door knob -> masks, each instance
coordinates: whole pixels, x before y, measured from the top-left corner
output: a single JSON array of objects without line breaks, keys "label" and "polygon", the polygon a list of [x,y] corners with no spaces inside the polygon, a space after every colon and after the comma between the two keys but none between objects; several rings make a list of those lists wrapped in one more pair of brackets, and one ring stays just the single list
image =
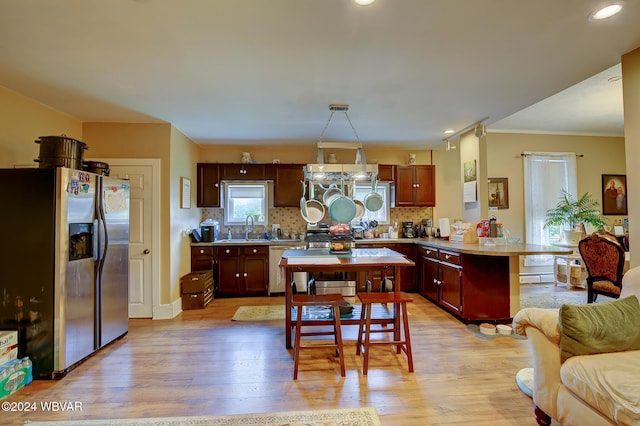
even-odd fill
[{"label": "door knob", "polygon": [[145,249],[143,252],[143,254],[149,254],[150,252],[150,250],[149,249]]}]

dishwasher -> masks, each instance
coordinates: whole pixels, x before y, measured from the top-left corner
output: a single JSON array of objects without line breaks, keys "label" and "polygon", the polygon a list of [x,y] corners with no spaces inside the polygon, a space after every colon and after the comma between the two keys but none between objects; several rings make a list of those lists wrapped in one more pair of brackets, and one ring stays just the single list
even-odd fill
[{"label": "dishwasher", "polygon": [[[285,290],[286,280],[278,265],[284,251],[289,250],[298,249],[302,250],[306,249],[306,246],[303,242],[300,246],[285,245],[271,245],[269,248],[269,277],[268,294],[284,294]],[[297,292],[307,292],[307,272],[295,272],[293,275],[293,280],[295,283]]]}]

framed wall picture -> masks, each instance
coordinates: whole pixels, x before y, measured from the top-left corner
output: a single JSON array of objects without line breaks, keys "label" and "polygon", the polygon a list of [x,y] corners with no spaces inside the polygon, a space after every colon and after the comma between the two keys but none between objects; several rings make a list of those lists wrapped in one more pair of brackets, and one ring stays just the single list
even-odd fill
[{"label": "framed wall picture", "polygon": [[508,188],[508,178],[489,178],[489,188],[488,192],[489,200],[489,207],[496,207],[499,209],[509,209]]},{"label": "framed wall picture", "polygon": [[187,209],[191,208],[191,197],[190,182],[191,182],[189,178],[181,177],[181,190],[180,207]]},{"label": "framed wall picture", "polygon": [[602,174],[602,203],[603,215],[627,215],[627,194],[626,175]]}]

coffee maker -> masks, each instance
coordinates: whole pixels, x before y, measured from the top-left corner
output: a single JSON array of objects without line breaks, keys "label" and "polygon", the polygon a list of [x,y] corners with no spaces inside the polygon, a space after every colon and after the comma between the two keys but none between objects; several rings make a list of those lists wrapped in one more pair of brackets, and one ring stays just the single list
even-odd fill
[{"label": "coffee maker", "polygon": [[404,238],[414,238],[416,237],[413,222],[402,222],[402,233]]}]

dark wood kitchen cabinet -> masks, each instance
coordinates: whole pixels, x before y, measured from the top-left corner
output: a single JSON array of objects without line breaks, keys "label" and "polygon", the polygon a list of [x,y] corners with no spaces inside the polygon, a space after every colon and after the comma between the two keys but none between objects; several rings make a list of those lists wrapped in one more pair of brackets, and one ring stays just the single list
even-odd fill
[{"label": "dark wood kitchen cabinet", "polygon": [[381,165],[378,165],[378,174],[377,178],[381,181],[389,181],[393,182],[395,179],[395,167],[396,166],[388,164],[390,165],[379,164]]},{"label": "dark wood kitchen cabinet", "polygon": [[228,163],[223,163],[219,165],[220,167],[220,176],[222,180],[264,180],[269,178],[273,178],[272,173],[273,165],[269,164],[260,164]]},{"label": "dark wood kitchen cabinet", "polygon": [[440,282],[439,281],[440,291],[440,304],[448,310],[458,315],[462,314],[462,267],[460,264],[460,255],[455,253],[448,252],[441,250],[439,252],[439,258],[441,262],[439,266]]},{"label": "dark wood kitchen cabinet", "polygon": [[396,195],[395,204],[397,207],[408,206],[416,206],[431,207],[435,206],[435,165],[410,165],[408,166],[396,166],[395,173],[395,191]]},{"label": "dark wood kitchen cabinet", "polygon": [[304,180],[304,174],[303,170],[304,164],[275,164],[274,193],[274,207],[299,207],[302,194],[302,186],[300,182]]},{"label": "dark wood kitchen cabinet", "polygon": [[214,263],[214,251],[213,247],[195,246],[191,246],[191,271],[195,271],[212,270]]},{"label": "dark wood kitchen cabinet", "polygon": [[217,269],[216,295],[227,296],[267,295],[268,287],[268,246],[223,246],[215,248],[215,258]]},{"label": "dark wood kitchen cabinet", "polygon": [[418,263],[419,273],[419,289],[421,294],[430,300],[458,316],[462,316],[462,269],[460,256],[458,253],[442,250],[428,246],[419,246],[418,251],[419,259]]},{"label": "dark wood kitchen cabinet", "polygon": [[435,303],[439,303],[439,288],[438,284],[439,278],[439,272],[438,249],[421,246],[418,249],[418,271],[419,279],[418,288],[420,293],[427,298]]},{"label": "dark wood kitchen cabinet", "polygon": [[197,179],[196,202],[197,207],[220,207],[220,183],[219,164],[215,163],[197,163]]}]

